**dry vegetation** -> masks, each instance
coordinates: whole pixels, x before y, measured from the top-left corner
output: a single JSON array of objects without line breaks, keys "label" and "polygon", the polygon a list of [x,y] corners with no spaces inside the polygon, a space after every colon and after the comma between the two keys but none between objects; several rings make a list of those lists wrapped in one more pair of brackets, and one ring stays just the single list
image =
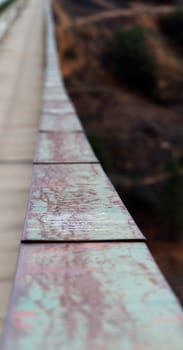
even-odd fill
[{"label": "dry vegetation", "polygon": [[[168,277],[183,300],[183,294],[180,279],[180,268],[183,263],[180,254],[176,255],[176,241],[180,246],[183,236],[183,190],[182,171],[183,163],[182,159],[183,151],[183,54],[179,46],[168,34],[163,25],[163,19],[174,10],[175,1],[141,1],[75,0],[55,0],[53,5],[56,27],[56,33],[62,70],[68,90],[75,105],[91,142],[97,154],[117,189],[146,236],[153,242],[158,240],[175,241],[174,245],[165,262],[165,256],[160,253],[162,246],[157,244],[153,251]],[[112,61],[112,57],[109,48],[117,32],[123,31],[123,45],[119,45],[120,50],[124,45],[124,38],[130,29],[139,27],[144,29],[145,56],[143,50],[143,59],[150,56],[155,67],[155,83],[150,93],[146,91],[145,79],[139,84],[133,84],[124,77],[123,69],[130,65],[124,66],[126,58],[123,51],[117,51],[123,61],[123,66],[116,60]],[[176,278],[172,277],[172,269],[174,265],[178,271]],[[153,66],[148,63],[147,68]],[[132,54],[134,48],[130,47]]]}]

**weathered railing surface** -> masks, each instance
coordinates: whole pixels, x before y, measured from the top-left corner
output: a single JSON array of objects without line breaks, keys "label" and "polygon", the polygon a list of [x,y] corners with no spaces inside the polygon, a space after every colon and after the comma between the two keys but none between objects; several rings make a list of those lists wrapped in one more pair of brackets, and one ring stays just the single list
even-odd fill
[{"label": "weathered railing surface", "polygon": [[45,74],[43,109],[33,172],[33,177],[18,264],[4,335],[2,350],[75,349],[73,350],[103,349],[174,350],[183,350],[183,312],[177,300],[161,274],[148,250],[143,236],[127,211],[101,167],[89,145],[78,118],[66,92],[60,76],[50,5],[47,1],[46,12],[47,36],[47,62]]},{"label": "weathered railing surface", "polygon": [[25,0],[19,0],[14,3],[13,3],[1,14],[0,15],[0,40],[4,37],[11,25],[14,20],[20,12],[23,7],[25,4]]}]

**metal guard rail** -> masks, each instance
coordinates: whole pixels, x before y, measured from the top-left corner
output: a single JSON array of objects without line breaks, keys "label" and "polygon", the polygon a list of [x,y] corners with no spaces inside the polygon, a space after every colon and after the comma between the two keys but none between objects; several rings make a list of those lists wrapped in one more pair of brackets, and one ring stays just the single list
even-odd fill
[{"label": "metal guard rail", "polygon": [[59,68],[50,3],[46,0],[46,18],[47,32],[46,63],[42,116],[33,170],[33,177],[14,284],[4,334],[2,350],[52,350],[57,349],[72,350],[114,350],[183,350],[183,312],[176,298],[155,263],[146,245],[145,239],[139,230],[103,171],[88,142],[74,108],[65,90]]}]

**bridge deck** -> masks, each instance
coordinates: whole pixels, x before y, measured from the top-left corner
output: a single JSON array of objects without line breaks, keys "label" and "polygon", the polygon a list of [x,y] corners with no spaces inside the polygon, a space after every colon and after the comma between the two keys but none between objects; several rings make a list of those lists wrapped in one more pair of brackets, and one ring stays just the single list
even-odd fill
[{"label": "bridge deck", "polygon": [[12,284],[16,262],[20,238],[22,230],[32,170],[32,161],[34,152],[41,107],[42,89],[43,47],[43,1],[31,0],[25,6],[5,37],[0,43],[0,153],[0,231],[1,235],[0,244],[0,332],[2,327],[7,310],[7,305]]}]

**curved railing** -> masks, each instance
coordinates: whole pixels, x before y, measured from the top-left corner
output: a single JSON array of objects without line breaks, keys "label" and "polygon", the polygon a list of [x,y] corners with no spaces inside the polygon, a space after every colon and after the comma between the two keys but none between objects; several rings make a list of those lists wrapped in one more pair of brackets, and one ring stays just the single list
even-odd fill
[{"label": "curved railing", "polygon": [[147,247],[145,238],[139,230],[101,167],[89,144],[74,108],[68,96],[60,75],[50,3],[46,1],[46,23],[47,27],[46,44],[46,64],[42,115],[33,170],[33,177],[15,279],[4,335],[2,350],[72,349],[76,350],[107,349],[183,350],[183,312],[176,298],[155,263]]}]

